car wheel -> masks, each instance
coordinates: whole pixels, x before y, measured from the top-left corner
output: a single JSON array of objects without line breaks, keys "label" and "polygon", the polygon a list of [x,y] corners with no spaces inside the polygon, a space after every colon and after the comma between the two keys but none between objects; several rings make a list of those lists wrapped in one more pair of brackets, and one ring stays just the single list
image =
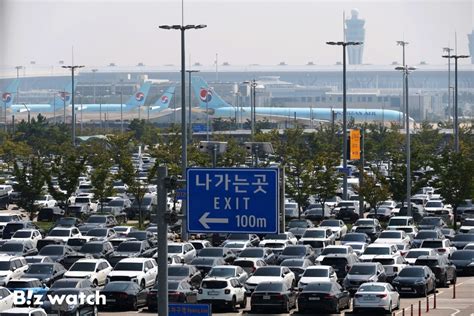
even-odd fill
[{"label": "car wheel", "polygon": [[440,285],[443,287],[448,287],[448,278],[447,274],[445,274],[443,280],[442,284]]},{"label": "car wheel", "polygon": [[145,280],[142,280],[140,284],[140,286],[142,289],[146,289],[144,288],[146,287]]},{"label": "car wheel", "polygon": [[426,297],[428,296],[428,285],[425,285],[423,289],[422,294],[425,298]]},{"label": "car wheel", "polygon": [[94,287],[96,287],[94,288],[98,287],[98,281],[97,280],[93,280],[93,282],[92,282]]},{"label": "car wheel", "polygon": [[334,313],[339,314],[340,312],[339,302],[337,300],[335,305],[334,312]]},{"label": "car wheel", "polygon": [[235,312],[236,310],[237,312],[237,308],[236,304],[237,306],[235,295],[234,297],[233,295],[232,300],[230,304],[231,304],[230,308],[231,306],[231,310]]},{"label": "car wheel", "polygon": [[247,305],[247,297],[246,299],[245,294],[242,303],[241,301],[240,308],[245,309]]},{"label": "car wheel", "polygon": [[388,314],[392,314],[392,310],[393,310],[392,306],[392,304],[393,306],[392,301],[389,302],[389,307],[387,312]]},{"label": "car wheel", "polygon": [[400,308],[400,298],[398,298],[397,303],[396,309],[399,310]]},{"label": "car wheel", "polygon": [[289,312],[291,309],[289,299],[288,301],[287,299],[286,304],[283,310],[285,311],[283,312],[289,313]]},{"label": "car wheel", "polygon": [[349,309],[351,308],[351,301],[349,298],[347,302],[346,308]]},{"label": "car wheel", "polygon": [[134,310],[138,310],[138,302],[136,297],[133,301],[132,305],[132,309]]}]

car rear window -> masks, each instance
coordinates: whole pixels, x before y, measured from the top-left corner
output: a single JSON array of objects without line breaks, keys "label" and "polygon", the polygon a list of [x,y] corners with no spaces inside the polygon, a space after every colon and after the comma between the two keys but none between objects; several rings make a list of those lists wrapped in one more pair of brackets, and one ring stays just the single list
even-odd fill
[{"label": "car rear window", "polygon": [[205,289],[222,289],[228,286],[226,281],[219,281],[213,280],[211,281],[203,281],[201,287]]}]

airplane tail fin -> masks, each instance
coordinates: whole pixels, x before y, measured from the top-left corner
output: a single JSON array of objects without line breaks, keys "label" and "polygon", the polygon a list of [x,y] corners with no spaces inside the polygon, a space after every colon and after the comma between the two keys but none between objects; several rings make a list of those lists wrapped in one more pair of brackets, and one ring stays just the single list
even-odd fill
[{"label": "airplane tail fin", "polygon": [[197,76],[193,76],[191,80],[193,89],[195,94],[199,101],[199,107],[204,109],[207,107],[213,109],[223,107],[230,107],[232,106],[222,99],[207,83],[202,77]]},{"label": "airplane tail fin", "polygon": [[72,89],[72,85],[70,82],[62,91],[58,91],[58,95],[54,98],[54,106],[56,107],[60,107],[69,106],[71,101]]},{"label": "airplane tail fin", "polygon": [[175,86],[170,86],[164,93],[155,103],[155,104],[150,107],[150,110],[155,111],[161,111],[169,107],[174,96],[175,90]]},{"label": "airplane tail fin", "polygon": [[135,94],[131,96],[129,100],[127,101],[126,106],[129,107],[135,108],[136,107],[143,106],[150,89],[151,85],[151,83],[149,82],[145,82]]},{"label": "airplane tail fin", "polygon": [[11,106],[13,103],[15,95],[16,96],[20,81],[19,79],[16,79],[11,83],[9,85],[2,94],[2,101],[7,108]]}]

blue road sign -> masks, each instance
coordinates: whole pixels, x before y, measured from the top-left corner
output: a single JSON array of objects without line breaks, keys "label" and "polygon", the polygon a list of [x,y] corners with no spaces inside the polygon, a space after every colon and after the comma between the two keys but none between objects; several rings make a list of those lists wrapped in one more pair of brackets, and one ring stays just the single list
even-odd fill
[{"label": "blue road sign", "polygon": [[279,202],[278,169],[268,168],[251,169],[247,168],[188,168],[187,173],[187,201],[188,231],[192,233],[276,233],[278,229]]},{"label": "blue road sign", "polygon": [[168,307],[168,315],[171,316],[211,316],[211,310],[210,305],[206,304],[169,304]]}]

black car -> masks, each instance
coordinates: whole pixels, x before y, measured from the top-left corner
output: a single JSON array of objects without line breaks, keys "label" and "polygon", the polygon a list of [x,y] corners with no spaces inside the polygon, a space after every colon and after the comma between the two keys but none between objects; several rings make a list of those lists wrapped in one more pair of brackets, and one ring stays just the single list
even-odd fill
[{"label": "black car", "polygon": [[68,278],[66,279],[60,279],[54,282],[52,285],[49,289],[48,294],[54,294],[57,290],[68,289],[76,288],[77,289],[89,289],[94,288],[94,286],[92,282],[88,279],[84,278]]},{"label": "black car", "polygon": [[65,258],[70,255],[75,253],[73,249],[68,246],[64,245],[48,245],[43,248],[42,248],[38,254],[42,256],[49,256],[52,260],[62,264],[63,263]]},{"label": "black car", "polygon": [[445,237],[439,229],[434,229],[432,230],[420,230],[414,237],[412,241],[412,247],[415,248],[419,248],[423,240],[428,239],[442,239]]},{"label": "black car", "polygon": [[127,214],[128,219],[133,219],[138,218],[140,210],[141,210],[143,218],[146,219],[150,219],[151,211],[154,204],[156,204],[156,197],[149,196],[145,196],[142,200],[140,205],[139,206],[138,200],[134,200],[132,204],[129,208],[125,210]]},{"label": "black car", "polygon": [[10,222],[6,224],[2,232],[2,239],[11,239],[11,238],[15,232],[21,229],[36,229],[40,231],[40,232],[44,230],[41,229],[33,223],[28,221],[24,221],[20,222],[14,221],[16,222]]},{"label": "black car", "polygon": [[[173,280],[168,282],[168,303],[185,303],[192,304],[197,302],[197,291],[191,287],[189,283],[183,280],[179,281]],[[157,301],[158,283],[147,293],[147,302],[148,310],[152,312],[156,312],[157,308]]]},{"label": "black car", "polygon": [[84,224],[80,227],[79,228],[82,234],[88,233],[90,230],[98,228],[105,228],[112,227],[118,224],[113,215],[91,215]]},{"label": "black car", "polygon": [[149,243],[150,247],[156,247],[158,242],[157,238],[152,232],[148,231],[132,231],[126,236],[130,238],[135,238],[140,241],[146,241]]},{"label": "black car", "polygon": [[200,270],[195,267],[191,265],[172,265],[168,267],[168,280],[178,281],[185,280],[190,284],[195,287],[199,287],[202,280],[202,275]]},{"label": "black car", "polygon": [[67,271],[61,264],[57,263],[32,263],[26,271],[22,277],[25,278],[37,278],[49,287],[57,280],[61,279],[66,271]]},{"label": "black car", "polygon": [[353,264],[343,281],[343,287],[351,293],[355,293],[361,284],[368,282],[385,282],[387,277],[384,268],[382,264],[374,262],[369,263],[363,262],[365,263],[357,263]]},{"label": "black car", "polygon": [[223,258],[227,264],[232,264],[236,257],[235,253],[230,249],[225,247],[209,247],[203,249],[199,252],[198,257],[203,258]]},{"label": "black car", "polygon": [[57,206],[53,206],[55,207],[43,208],[38,212],[37,219],[38,222],[50,222],[55,221],[64,216],[64,210]]},{"label": "black car", "polygon": [[381,232],[381,228],[379,226],[375,225],[371,226],[357,226],[355,230],[353,231],[356,233],[364,233],[368,235],[372,242],[376,240],[379,236]]},{"label": "black car", "polygon": [[0,255],[3,254],[13,256],[33,256],[38,254],[38,250],[37,249],[30,240],[9,240],[0,247]]},{"label": "black car", "polygon": [[100,292],[101,295],[105,295],[106,299],[106,305],[101,305],[99,309],[123,309],[130,310],[128,309],[137,310],[141,306],[147,306],[147,297],[148,289],[142,289],[137,283],[130,281],[113,281],[106,284],[106,285]]},{"label": "black car", "polygon": [[385,222],[389,220],[393,215],[392,214],[392,209],[384,207],[381,207],[371,211],[367,214],[367,218],[374,218],[380,220],[378,221],[383,221]]},{"label": "black car", "polygon": [[222,258],[206,257],[195,257],[189,264],[194,266],[200,271],[202,276],[206,276],[213,266],[221,265],[225,265],[226,261]]},{"label": "black car", "polygon": [[264,247],[266,248],[254,247],[256,248],[247,248],[242,251],[239,255],[239,258],[256,258],[261,259],[267,263],[268,265],[272,265],[276,264],[276,257],[272,250],[269,248]]},{"label": "black car", "polygon": [[337,213],[335,217],[337,219],[342,220],[346,223],[355,223],[359,218],[359,214],[357,213],[356,212],[354,208],[350,208],[344,207],[345,208],[341,208]]},{"label": "black car", "polygon": [[53,228],[58,227],[78,227],[82,224],[82,220],[78,219],[80,218],[72,217],[64,217],[57,220]]},{"label": "black car", "polygon": [[132,241],[126,241],[121,243],[114,252],[109,255],[107,259],[112,266],[113,266],[122,259],[127,258],[131,258],[140,257],[144,256],[147,252],[152,251],[152,249],[147,241],[141,241],[136,240]]},{"label": "black car", "polygon": [[287,286],[285,282],[263,282],[257,285],[255,289],[251,295],[251,312],[255,312],[259,311],[270,310],[271,311],[280,310],[287,313],[294,307],[296,307],[296,299],[297,295],[294,289]]},{"label": "black car", "polygon": [[277,259],[278,265],[282,262],[287,259],[308,259],[312,262],[314,262],[316,258],[316,254],[313,248],[309,245],[294,245],[290,246],[287,246],[278,257]]},{"label": "black car", "polygon": [[74,238],[69,238],[66,243],[66,245],[70,246],[74,251],[80,251],[83,245],[92,240],[94,239],[87,237],[72,237]]},{"label": "black car", "polygon": [[295,237],[299,238],[303,235],[307,228],[311,228],[316,226],[309,220],[307,219],[302,219],[300,220],[296,219],[292,219],[287,225],[287,230],[285,230],[292,233]]},{"label": "black car", "polygon": [[407,266],[401,270],[396,278],[392,282],[392,284],[400,294],[413,294],[423,296],[427,296],[429,292],[434,292],[436,289],[436,278],[434,274],[429,267],[425,266]]},{"label": "black car", "polygon": [[462,274],[473,275],[474,273],[474,250],[457,250],[452,253],[450,257],[451,262],[456,266],[456,271],[458,274]]},{"label": "black car", "polygon": [[456,234],[454,230],[450,228],[443,228],[442,230],[441,228],[441,233],[446,237],[444,238],[450,239],[448,240],[452,241]]},{"label": "black car", "polygon": [[79,251],[67,255],[64,259],[64,266],[67,268],[71,267],[77,260],[85,258],[94,258],[96,259],[103,258],[107,259],[114,251],[111,243],[107,241],[92,241],[83,245]]},{"label": "black car", "polygon": [[[411,216],[412,216],[415,223],[420,223],[422,219],[426,216],[426,212],[425,212],[423,207],[419,205],[415,204],[412,204],[411,209]],[[397,216],[408,216],[408,209],[406,205],[402,207],[401,207],[399,211]]]},{"label": "black car", "polygon": [[343,245],[346,243],[353,242],[357,242],[370,244],[371,242],[371,238],[365,233],[347,233],[341,240],[341,244]]},{"label": "black car", "polygon": [[48,245],[63,245],[64,243],[64,241],[59,239],[41,239],[37,241],[36,249],[37,247],[38,252],[42,250],[41,249]]},{"label": "black car", "polygon": [[59,314],[62,316],[74,316],[78,315],[89,316],[94,316],[98,315],[97,309],[98,310],[97,306],[88,304],[84,302],[86,304],[81,304],[80,296],[88,297],[95,296],[95,290],[88,288],[68,288],[66,289],[59,289],[54,292],[55,295],[66,297],[77,297],[77,304],[70,304],[65,301],[61,304],[54,302],[54,303],[48,300],[48,296],[45,296],[45,300],[41,306],[45,311],[48,315],[52,315]]},{"label": "black car", "polygon": [[468,243],[474,243],[474,234],[470,233],[466,234],[457,234],[453,239],[451,243],[455,247],[459,250],[463,249]]},{"label": "black car", "polygon": [[342,281],[346,277],[347,273],[354,264],[358,262],[358,257],[354,254],[330,254],[325,256],[323,260],[321,261],[321,265],[325,265],[332,266],[337,275],[338,281]]},{"label": "black car", "polygon": [[430,230],[439,229],[443,228],[447,226],[443,219],[440,217],[426,216],[428,217],[425,217],[419,222],[418,227],[421,230]]},{"label": "black car", "polygon": [[416,266],[428,266],[432,271],[435,275],[437,285],[445,287],[448,287],[448,282],[455,285],[457,277],[456,267],[453,263],[449,261],[448,257],[444,255],[440,256],[421,256],[417,258],[414,264]]},{"label": "black car", "polygon": [[300,293],[298,297],[298,313],[304,313],[317,314],[314,312],[327,312],[339,314],[341,309],[350,308],[351,297],[348,291],[344,291],[338,283],[334,282],[315,282],[313,283],[309,283]]},{"label": "black car", "polygon": [[307,267],[311,266],[314,264],[308,259],[286,259],[280,263],[280,266],[285,266],[289,268],[295,275],[295,282],[298,282],[305,271]]}]

